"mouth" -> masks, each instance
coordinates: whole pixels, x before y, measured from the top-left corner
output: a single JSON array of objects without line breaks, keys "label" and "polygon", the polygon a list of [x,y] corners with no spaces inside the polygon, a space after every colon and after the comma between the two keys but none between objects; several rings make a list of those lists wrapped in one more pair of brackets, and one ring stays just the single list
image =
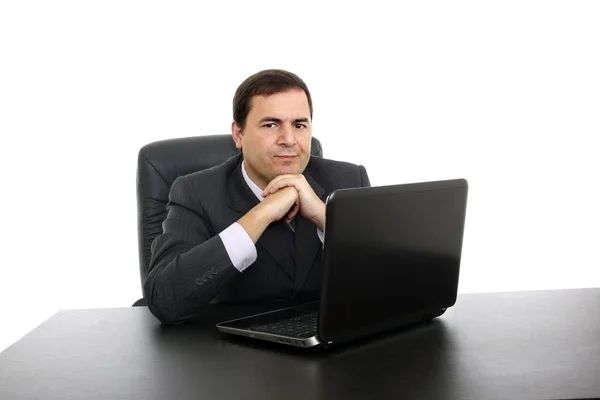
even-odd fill
[{"label": "mouth", "polygon": [[296,155],[277,155],[279,156],[275,156],[275,158],[281,158],[279,159],[289,160],[293,159],[297,157]]}]

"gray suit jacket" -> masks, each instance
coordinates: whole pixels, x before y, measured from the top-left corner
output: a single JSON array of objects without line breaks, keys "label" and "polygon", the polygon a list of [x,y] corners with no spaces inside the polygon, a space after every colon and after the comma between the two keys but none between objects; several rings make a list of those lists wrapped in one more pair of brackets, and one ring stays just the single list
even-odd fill
[{"label": "gray suit jacket", "polygon": [[[199,313],[203,306],[211,302],[229,303],[259,301],[315,300],[319,297],[322,276],[321,261],[322,245],[318,237],[316,225],[298,215],[295,220],[296,259],[294,260],[285,238],[283,223],[273,223],[264,232],[256,244],[257,260],[241,273],[232,264],[221,239],[219,233],[238,220],[259,202],[244,180],[242,174],[242,156],[235,156],[218,166],[178,178],[172,185],[169,197],[168,214],[163,224],[163,232],[153,243],[148,276],[144,284],[144,296],[151,312],[164,323],[181,323]],[[317,195],[324,201],[331,192],[339,188],[370,186],[365,167],[316,157],[311,158],[303,174]]]}]

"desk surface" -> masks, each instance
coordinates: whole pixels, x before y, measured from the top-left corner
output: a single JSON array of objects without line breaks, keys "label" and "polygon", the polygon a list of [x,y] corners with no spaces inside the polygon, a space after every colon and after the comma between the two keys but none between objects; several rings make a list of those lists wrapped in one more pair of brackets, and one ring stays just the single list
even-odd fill
[{"label": "desk surface", "polygon": [[460,295],[456,306],[434,322],[321,353],[299,349],[289,349],[273,344],[219,334],[213,326],[216,321],[249,312],[239,308],[213,307],[203,320],[179,326],[162,326],[145,307],[61,311],[0,354],[0,398],[4,400],[41,398],[66,400],[75,399],[278,399],[485,399],[600,398],[600,289],[569,290]]}]

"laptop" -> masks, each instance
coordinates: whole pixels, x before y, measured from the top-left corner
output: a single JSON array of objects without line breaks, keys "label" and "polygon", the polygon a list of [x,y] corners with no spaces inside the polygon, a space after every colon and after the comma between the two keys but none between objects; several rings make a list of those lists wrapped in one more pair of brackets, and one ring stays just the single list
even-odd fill
[{"label": "laptop", "polygon": [[468,182],[462,179],[336,190],[326,199],[326,223],[322,255],[323,276],[320,301],[289,307],[219,323],[216,328],[222,332],[304,348],[329,347],[403,327],[428,321],[441,315],[456,302],[460,267],[468,188]]}]

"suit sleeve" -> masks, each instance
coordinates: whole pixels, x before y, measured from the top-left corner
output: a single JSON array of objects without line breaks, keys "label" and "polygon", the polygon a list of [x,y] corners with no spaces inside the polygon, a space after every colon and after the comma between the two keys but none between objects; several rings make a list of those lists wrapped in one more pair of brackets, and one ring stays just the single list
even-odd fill
[{"label": "suit sleeve", "polygon": [[156,238],[152,245],[152,255],[149,266],[149,273],[144,283],[144,296],[151,312],[162,322],[168,324],[178,324],[186,321],[196,314],[215,297],[219,290],[240,273],[233,265],[220,236],[214,233],[201,206],[190,193],[185,192],[186,187],[184,178],[178,178],[172,186],[169,196],[168,212],[163,224],[163,233]]}]

